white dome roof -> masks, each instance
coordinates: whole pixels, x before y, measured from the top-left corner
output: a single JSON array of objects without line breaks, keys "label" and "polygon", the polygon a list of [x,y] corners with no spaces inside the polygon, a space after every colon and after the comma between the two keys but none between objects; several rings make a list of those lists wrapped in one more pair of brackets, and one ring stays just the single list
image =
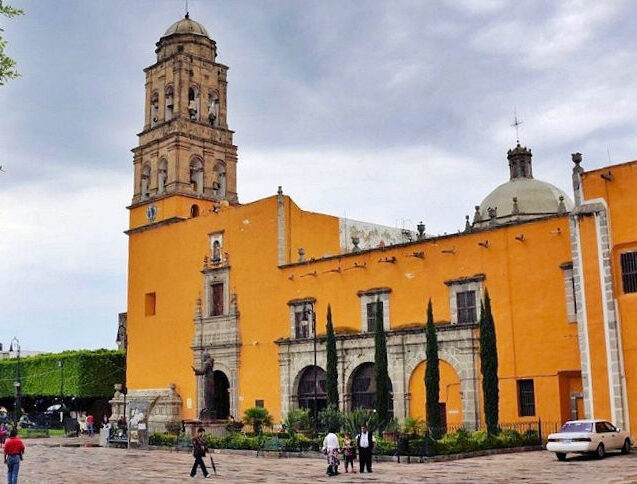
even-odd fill
[{"label": "white dome roof", "polygon": [[[497,208],[497,218],[500,223],[502,218],[516,216],[526,219],[571,211],[573,207],[573,203],[563,191],[551,184],[531,178],[515,178],[494,189],[482,202],[479,209],[482,222],[490,219],[488,209]],[[513,197],[517,197],[517,211],[514,210]],[[560,209],[560,201],[564,202],[564,207]]]},{"label": "white dome roof", "polygon": [[208,37],[208,33],[206,29],[199,23],[190,19],[187,14],[186,17],[176,22],[170,26],[162,37],[166,37],[170,35],[177,34],[191,34],[200,35]]}]

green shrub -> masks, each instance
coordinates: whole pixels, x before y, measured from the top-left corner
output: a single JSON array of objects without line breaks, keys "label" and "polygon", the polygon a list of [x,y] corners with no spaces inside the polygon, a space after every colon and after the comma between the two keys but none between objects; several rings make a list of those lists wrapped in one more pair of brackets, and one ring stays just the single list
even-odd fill
[{"label": "green shrub", "polygon": [[344,430],[354,436],[360,432],[360,428],[363,424],[367,425],[369,431],[373,433],[378,427],[378,416],[373,410],[358,408],[344,415]]},{"label": "green shrub", "polygon": [[411,436],[424,435],[425,423],[422,419],[418,418],[407,417],[404,422],[401,428],[401,433]]},{"label": "green shrub", "polygon": [[240,421],[238,421],[232,420],[225,425],[225,428],[227,432],[234,433],[241,432],[242,428],[244,427],[244,423]]},{"label": "green shrub", "polygon": [[395,455],[396,451],[396,442],[387,441],[382,439],[377,439],[375,446],[375,450],[377,454],[384,455]]},{"label": "green shrub", "polygon": [[337,433],[342,429],[344,420],[344,415],[337,407],[330,405],[324,409],[319,412],[318,419],[320,424],[323,431],[328,431],[334,428]]},{"label": "green shrub", "polygon": [[182,425],[180,422],[169,422],[165,425],[167,433],[174,435],[178,435],[181,433]]},{"label": "green shrub", "polygon": [[516,431],[512,429],[504,429],[499,432],[496,437],[497,441],[500,443],[500,447],[514,447],[523,445],[523,440],[520,434]]},{"label": "green shrub", "polygon": [[282,423],[283,429],[293,437],[298,432],[306,432],[312,430],[312,423],[309,410],[307,409],[297,409],[289,411]]},{"label": "green shrub", "polygon": [[149,436],[149,445],[158,446],[175,446],[177,442],[177,436],[164,433],[155,432]]},{"label": "green shrub", "polygon": [[[78,397],[112,397],[114,392],[113,384],[125,382],[125,355],[123,351],[101,349],[92,351],[87,350],[69,351],[53,354],[43,354],[20,358],[21,368],[22,394],[26,396],[59,396],[63,377],[64,395]],[[0,375],[4,376],[0,381],[0,398],[13,397],[14,393],[13,378],[16,373],[17,358],[0,360]],[[61,372],[58,364],[61,360],[63,367]]]},{"label": "green shrub", "polygon": [[260,407],[252,407],[245,411],[243,419],[246,424],[251,425],[253,429],[256,434],[261,434],[263,427],[272,427],[273,423],[273,418],[269,413],[267,409]]}]

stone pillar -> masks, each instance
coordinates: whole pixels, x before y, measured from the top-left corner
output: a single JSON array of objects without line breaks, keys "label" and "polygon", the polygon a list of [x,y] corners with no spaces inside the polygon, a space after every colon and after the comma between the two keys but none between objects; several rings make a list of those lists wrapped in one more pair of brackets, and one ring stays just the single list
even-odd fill
[{"label": "stone pillar", "polygon": [[279,358],[280,386],[280,407],[282,419],[286,416],[293,407],[291,403],[291,397],[294,392],[292,387],[293,383],[290,373],[290,366],[289,345],[280,349]]},{"label": "stone pillar", "polygon": [[393,396],[393,403],[394,417],[402,422],[407,416],[407,411],[405,403],[406,389],[404,359],[404,350],[402,344],[402,339],[398,340],[399,345],[389,347],[388,350],[389,375],[392,382]]},{"label": "stone pillar", "polygon": [[479,413],[477,380],[471,370],[461,371],[460,378],[461,382],[462,408],[463,414],[463,426],[469,430],[474,430],[478,428],[480,422]]}]

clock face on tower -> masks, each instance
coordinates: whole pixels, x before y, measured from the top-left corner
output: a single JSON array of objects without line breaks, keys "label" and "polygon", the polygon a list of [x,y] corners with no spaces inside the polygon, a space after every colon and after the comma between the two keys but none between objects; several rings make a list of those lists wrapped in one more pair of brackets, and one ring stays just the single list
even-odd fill
[{"label": "clock face on tower", "polygon": [[149,222],[153,222],[155,220],[157,213],[157,207],[153,204],[152,204],[147,207],[146,212],[146,217]]}]

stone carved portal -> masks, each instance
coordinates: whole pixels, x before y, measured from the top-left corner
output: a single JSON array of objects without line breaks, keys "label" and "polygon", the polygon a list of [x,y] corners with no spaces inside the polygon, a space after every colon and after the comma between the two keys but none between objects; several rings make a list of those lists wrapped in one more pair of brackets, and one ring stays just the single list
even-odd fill
[{"label": "stone carved portal", "polygon": [[[203,270],[204,279],[203,283],[204,293],[203,300],[197,299],[194,318],[195,332],[192,345],[194,365],[201,370],[207,356],[214,361],[214,367],[208,367],[210,371],[195,375],[197,386],[197,414],[202,420],[213,419],[222,419],[238,415],[238,382],[239,360],[241,343],[238,325],[239,315],[236,296],[229,293],[229,273],[230,269],[227,259],[214,266],[205,266]],[[223,298],[222,311],[215,311],[214,298]]]}]

